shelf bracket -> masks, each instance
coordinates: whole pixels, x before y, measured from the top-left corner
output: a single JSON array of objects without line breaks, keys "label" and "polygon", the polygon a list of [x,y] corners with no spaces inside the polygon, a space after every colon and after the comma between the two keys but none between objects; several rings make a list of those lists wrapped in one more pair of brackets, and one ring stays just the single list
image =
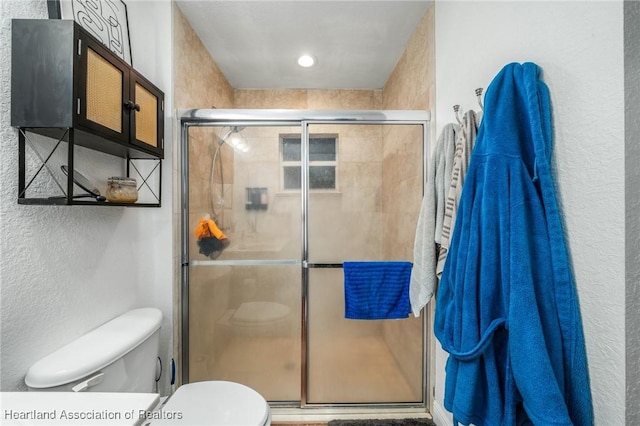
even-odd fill
[{"label": "shelf bracket", "polygon": [[67,127],[64,132],[55,145],[45,158],[39,153],[34,144],[28,136],[26,130],[20,127],[19,130],[20,159],[19,159],[21,171],[20,175],[25,177],[26,165],[26,157],[25,146],[27,143],[32,151],[41,163],[38,169],[25,186],[24,180],[23,178],[19,184],[19,193],[18,198],[24,198],[26,192],[40,173],[46,168],[47,171],[53,180],[66,197],[66,192],[55,176],[48,164],[49,161],[67,134],[69,130]]},{"label": "shelf bracket", "polygon": [[[132,158],[128,158],[128,164],[132,166],[138,176],[143,179],[142,183],[138,186],[138,190],[146,186],[150,192],[155,198],[160,203],[160,195],[156,194],[152,187],[149,185],[148,180],[159,167],[161,167],[161,161],[155,159],[156,163],[149,173],[145,177],[141,171],[137,168],[134,161],[137,160],[146,161],[150,161],[148,160]],[[159,178],[161,181],[161,173]]]}]

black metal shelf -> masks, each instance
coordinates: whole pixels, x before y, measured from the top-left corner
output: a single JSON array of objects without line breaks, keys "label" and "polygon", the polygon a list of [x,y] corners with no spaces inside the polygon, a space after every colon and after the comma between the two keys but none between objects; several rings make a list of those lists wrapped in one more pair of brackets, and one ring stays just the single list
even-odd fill
[{"label": "black metal shelf", "polygon": [[117,206],[128,207],[160,207],[160,203],[117,203],[105,201],[104,202],[93,200],[95,201],[87,201],[73,200],[69,202],[66,197],[64,198],[18,198],[18,204],[25,205],[56,205],[69,206],[73,205],[96,206],[100,206],[113,207]]},{"label": "black metal shelf", "polygon": [[[74,131],[74,145],[84,147],[96,151],[123,158],[142,158],[154,159],[161,158],[158,154],[143,147],[137,146],[112,139],[107,138],[98,134],[77,127],[73,129]],[[60,134],[64,127],[39,127],[15,126],[19,129],[23,129],[30,132],[54,139],[60,138]],[[69,136],[67,132],[61,139],[65,142],[69,142]]]},{"label": "black metal shelf", "polygon": [[[138,176],[143,179],[140,189],[146,185],[153,196],[157,201],[157,203],[142,202],[124,203],[101,201],[90,197],[81,199],[74,197],[74,185],[75,137],[78,132],[74,129],[58,129],[57,141],[52,149],[45,158],[37,154],[41,163],[39,168],[31,177],[28,183],[27,179],[26,148],[28,139],[27,132],[31,132],[51,137],[55,134],[50,132],[43,133],[41,128],[19,128],[19,171],[18,204],[25,205],[71,205],[119,207],[161,207],[161,193],[162,159],[152,155],[143,155],[137,150],[132,152],[136,157],[126,156],[111,152],[109,146],[121,144],[105,139],[100,139],[102,146],[98,151],[127,161],[127,177],[131,177],[131,165]],[[36,177],[45,170],[52,174],[47,163],[54,153],[63,142],[67,145],[67,166],[69,171],[65,181],[66,190],[60,186],[65,195],[61,196],[31,197],[26,195],[31,184]],[[134,161],[155,161],[155,165],[146,177],[135,166]],[[157,169],[158,176],[158,185],[155,190],[146,182]],[[31,148],[36,151],[30,141]],[[83,144],[79,146],[88,147]]]}]

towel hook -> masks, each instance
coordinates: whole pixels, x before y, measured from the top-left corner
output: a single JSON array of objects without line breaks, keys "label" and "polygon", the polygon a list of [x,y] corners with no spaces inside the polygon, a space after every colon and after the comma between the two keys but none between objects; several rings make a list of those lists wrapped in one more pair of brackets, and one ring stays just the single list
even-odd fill
[{"label": "towel hook", "polygon": [[480,108],[483,112],[484,109],[482,101],[482,98],[483,88],[480,87],[480,88],[475,89],[475,93],[477,97],[478,103],[480,107]]},{"label": "towel hook", "polygon": [[460,106],[461,105],[457,104],[453,106],[453,111],[454,109],[456,119],[459,124],[462,124],[462,121],[459,115]]}]

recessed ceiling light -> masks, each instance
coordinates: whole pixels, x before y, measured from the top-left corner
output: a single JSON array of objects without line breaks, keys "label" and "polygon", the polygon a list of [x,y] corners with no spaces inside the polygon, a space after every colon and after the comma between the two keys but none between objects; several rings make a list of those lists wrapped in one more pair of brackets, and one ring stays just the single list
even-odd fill
[{"label": "recessed ceiling light", "polygon": [[317,63],[316,58],[310,55],[302,55],[298,58],[297,62],[301,67],[305,67],[306,68],[314,66]]}]

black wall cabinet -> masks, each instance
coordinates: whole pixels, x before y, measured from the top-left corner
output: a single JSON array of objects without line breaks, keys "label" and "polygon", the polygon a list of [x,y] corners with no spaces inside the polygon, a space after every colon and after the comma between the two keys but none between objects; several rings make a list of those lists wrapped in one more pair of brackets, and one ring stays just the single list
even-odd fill
[{"label": "black wall cabinet", "polygon": [[[69,143],[68,168],[73,171],[73,146],[78,145],[119,157],[127,161],[148,159],[160,163],[164,155],[164,95],[162,91],[115,55],[72,20],[45,20],[17,19],[12,21],[11,125],[20,129],[21,170],[19,202],[26,204],[89,204],[93,201],[78,202],[72,198],[73,172],[69,175],[67,185],[68,189],[65,201],[28,200],[24,195],[24,140],[25,132],[33,132]],[[157,196],[159,205],[160,188],[157,188]]]}]

